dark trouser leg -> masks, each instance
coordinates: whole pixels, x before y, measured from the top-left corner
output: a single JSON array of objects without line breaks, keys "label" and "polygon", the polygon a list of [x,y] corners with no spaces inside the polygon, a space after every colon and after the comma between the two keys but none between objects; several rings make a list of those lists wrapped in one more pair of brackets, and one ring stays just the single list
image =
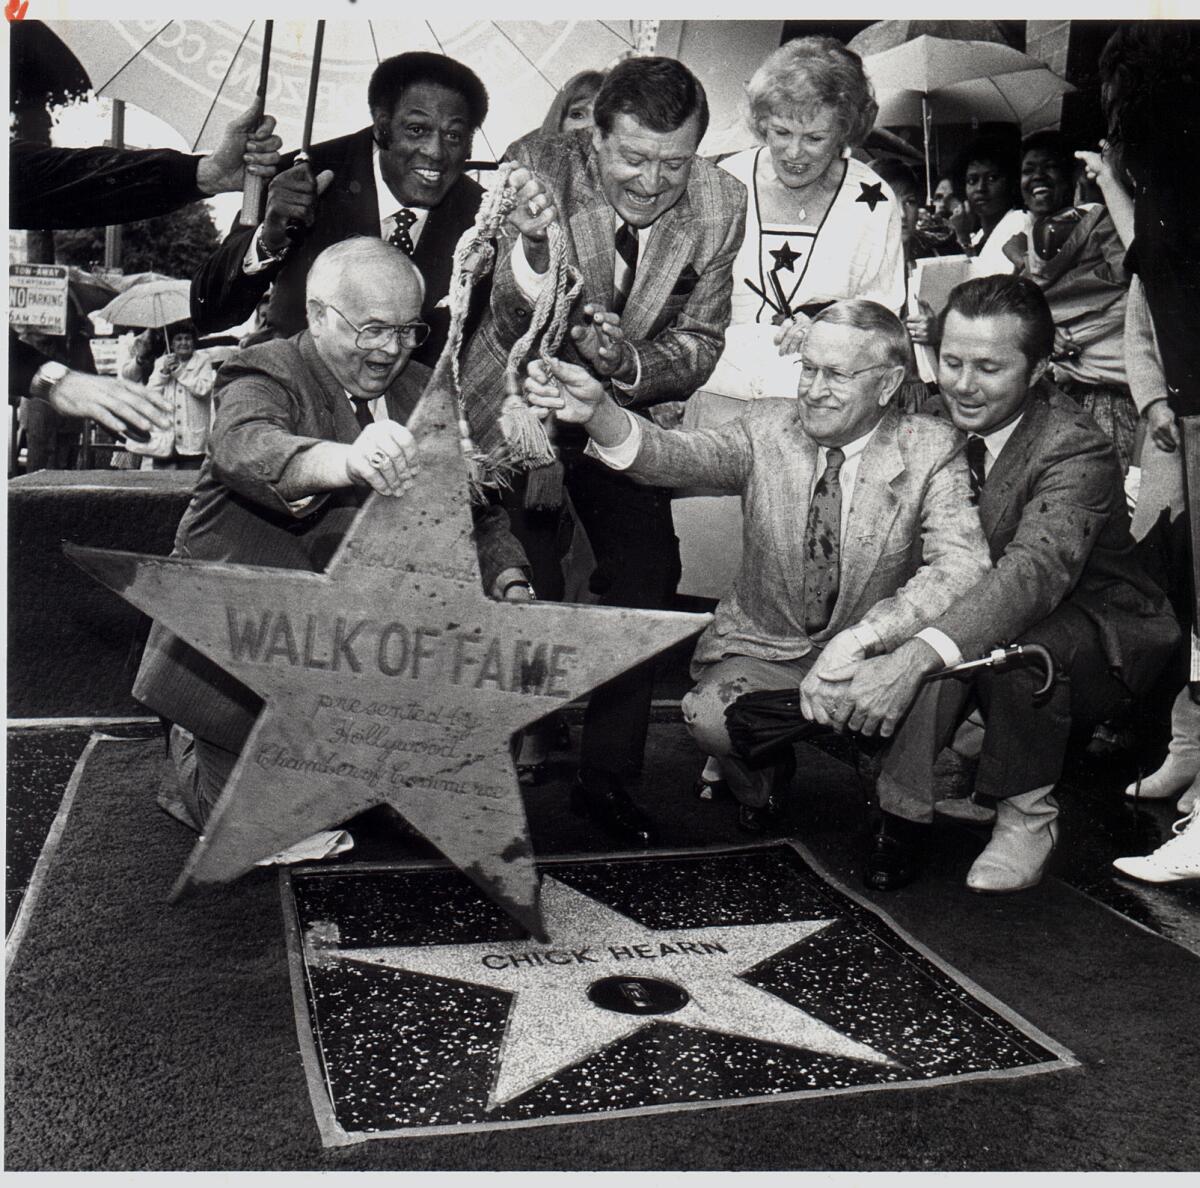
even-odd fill
[{"label": "dark trouser leg", "polygon": [[194,823],[202,832],[238,760],[238,754],[193,735],[176,724],[172,728],[170,751],[178,779],[180,799],[184,808]]},{"label": "dark trouser leg", "polygon": [[[646,609],[667,609],[680,574],[679,552],[671,518],[669,493],[661,489],[643,486],[595,461],[576,454],[566,454],[567,484],[578,519],[589,537],[598,565],[591,584],[602,605]],[[655,665],[652,659],[622,674],[591,692],[585,714],[580,757],[581,768],[591,768],[625,778],[640,771],[648,728]]]},{"label": "dark trouser leg", "polygon": [[1197,504],[1200,490],[1200,416],[1185,416],[1178,419],[1182,442],[1182,455],[1186,512],[1188,519],[1188,538],[1190,550],[1190,566],[1192,627],[1196,629],[1200,623],[1200,508]]},{"label": "dark trouser leg", "polygon": [[564,584],[562,568],[563,552],[561,526],[565,512],[564,508],[548,509],[531,509],[524,506],[527,476],[521,475],[514,482],[513,486],[501,491],[501,502],[508,514],[512,531],[524,549],[529,560],[532,584],[539,599],[550,601],[562,601]]},{"label": "dark trouser leg", "polygon": [[924,683],[883,758],[877,789],[880,807],[884,812],[916,822],[928,823],[932,822],[935,798],[933,768],[939,753],[950,743],[959,724],[967,712],[971,689],[971,680],[949,677]]},{"label": "dark trouser leg", "polygon": [[1109,671],[1095,624],[1072,604],[1064,604],[1040,623],[1020,634],[1019,642],[1045,645],[1055,660],[1058,675],[1050,691],[1035,701],[1034,693],[1044,679],[1040,668],[1024,666],[984,670],[975,682],[987,725],[975,790],[1000,800],[1057,784],[1061,776],[1072,724],[1100,722],[1119,712],[1129,701],[1129,690]]}]

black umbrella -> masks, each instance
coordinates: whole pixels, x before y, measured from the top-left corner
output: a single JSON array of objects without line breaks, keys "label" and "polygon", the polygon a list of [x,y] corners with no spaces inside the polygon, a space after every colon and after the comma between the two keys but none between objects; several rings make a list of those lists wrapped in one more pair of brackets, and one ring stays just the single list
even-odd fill
[{"label": "black umbrella", "polygon": [[[810,721],[802,716],[798,687],[784,689],[766,690],[744,694],[725,709],[726,725],[735,753],[754,768],[775,761],[784,748],[797,742],[834,734],[833,728]],[[1045,668],[1045,680],[1034,696],[1039,697],[1049,690],[1054,680],[1055,666],[1049,652],[1041,645],[1015,645],[995,650],[985,657],[950,666],[930,675],[927,679],[935,679],[982,667],[994,667],[1017,660],[1034,660]],[[860,735],[861,742],[877,741]]]}]

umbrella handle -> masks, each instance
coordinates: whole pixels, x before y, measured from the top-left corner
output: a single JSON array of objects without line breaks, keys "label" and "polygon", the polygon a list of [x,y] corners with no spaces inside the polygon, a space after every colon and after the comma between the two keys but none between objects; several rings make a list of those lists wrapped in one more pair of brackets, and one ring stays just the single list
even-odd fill
[{"label": "umbrella handle", "polygon": [[[247,173],[244,178],[243,201],[239,222],[242,227],[256,227],[263,218],[266,190],[270,180],[256,175]],[[265,20],[264,25],[264,36],[260,62],[260,76],[256,96],[265,102],[270,63],[271,48],[274,20]]]},{"label": "umbrella handle", "polygon": [[270,180],[250,173],[245,179],[243,191],[243,202],[238,224],[243,227],[255,227],[262,221],[266,191]]}]

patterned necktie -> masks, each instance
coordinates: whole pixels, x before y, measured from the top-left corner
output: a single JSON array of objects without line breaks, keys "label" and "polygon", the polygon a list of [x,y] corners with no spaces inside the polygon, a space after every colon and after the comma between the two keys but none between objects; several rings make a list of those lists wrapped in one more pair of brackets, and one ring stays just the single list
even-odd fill
[{"label": "patterned necktie", "polygon": [[835,447],[827,450],[825,470],[815,486],[810,504],[804,543],[804,620],[806,633],[810,636],[825,628],[829,623],[837,597],[840,579],[841,488],[840,471],[845,459],[844,451]]},{"label": "patterned necktie", "polygon": [[966,456],[970,473],[971,495],[971,505],[977,505],[985,480],[986,443],[983,437],[972,433],[968,438],[966,448]]},{"label": "patterned necktie", "polygon": [[400,208],[393,216],[396,224],[387,241],[392,244],[409,256],[413,255],[415,247],[410,234],[410,229],[416,221],[416,215],[410,210],[406,208]]},{"label": "patterned necktie", "polygon": [[637,267],[639,241],[637,229],[622,221],[615,235],[614,292],[611,312],[619,314],[623,311],[633,285]]},{"label": "patterned necktie", "polygon": [[370,400],[351,397],[355,417],[361,429],[365,429],[375,422],[370,406]]}]

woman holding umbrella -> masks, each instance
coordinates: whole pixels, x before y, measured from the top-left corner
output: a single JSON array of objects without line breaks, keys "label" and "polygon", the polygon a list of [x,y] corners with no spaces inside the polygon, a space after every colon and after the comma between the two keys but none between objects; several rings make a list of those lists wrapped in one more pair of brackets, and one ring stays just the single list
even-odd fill
[{"label": "woman holding umbrella", "polygon": [[210,423],[210,404],[215,377],[213,366],[204,353],[196,350],[196,335],[191,323],[181,323],[171,328],[169,335],[170,351],[156,361],[148,383],[149,389],[165,395],[173,410],[173,424],[171,429],[152,431],[150,443],[127,442],[130,452],[149,454],[152,469],[200,469],[206,449]]}]

